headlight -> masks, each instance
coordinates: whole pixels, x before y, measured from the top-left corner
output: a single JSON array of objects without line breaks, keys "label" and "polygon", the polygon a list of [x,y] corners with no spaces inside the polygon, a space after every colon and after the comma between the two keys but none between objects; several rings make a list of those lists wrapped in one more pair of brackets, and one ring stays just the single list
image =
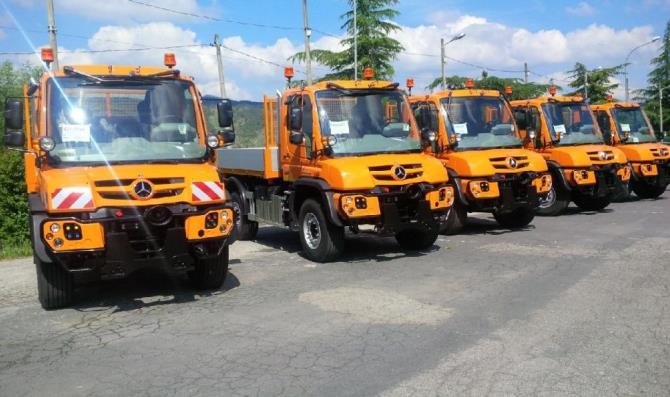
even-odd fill
[{"label": "headlight", "polygon": [[59,232],[60,231],[60,227],[59,224],[55,223],[53,224],[51,224],[50,229],[51,232],[54,233],[54,234]]},{"label": "headlight", "polygon": [[208,135],[206,139],[206,143],[208,147],[213,148],[217,148],[219,145],[219,139],[217,136],[213,135]]},{"label": "headlight", "polygon": [[48,152],[52,151],[55,147],[55,141],[50,137],[41,137],[39,141],[39,145],[40,147],[43,151]]}]

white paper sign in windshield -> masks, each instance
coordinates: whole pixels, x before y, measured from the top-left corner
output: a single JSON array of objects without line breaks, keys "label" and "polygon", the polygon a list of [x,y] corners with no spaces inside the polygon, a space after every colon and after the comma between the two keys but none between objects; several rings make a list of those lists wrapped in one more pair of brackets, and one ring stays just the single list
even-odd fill
[{"label": "white paper sign in windshield", "polygon": [[90,142],[91,138],[90,132],[91,128],[90,124],[61,124],[61,142]]}]

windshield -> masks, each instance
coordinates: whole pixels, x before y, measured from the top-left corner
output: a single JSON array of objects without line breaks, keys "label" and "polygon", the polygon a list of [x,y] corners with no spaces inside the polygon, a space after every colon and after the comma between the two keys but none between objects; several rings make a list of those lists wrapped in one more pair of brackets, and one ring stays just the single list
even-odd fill
[{"label": "windshield", "polygon": [[450,97],[441,99],[441,106],[448,111],[444,115],[448,134],[455,134],[458,143],[457,150],[484,148],[513,147],[520,147],[522,143],[517,134],[511,111],[504,101],[498,97]]},{"label": "windshield", "polygon": [[563,145],[586,144],[596,144],[604,142],[600,133],[594,124],[594,119],[591,111],[589,107],[586,103],[564,103],[550,102],[542,105],[548,128],[553,140],[560,140],[558,144]]},{"label": "windshield", "polygon": [[331,135],[337,138],[336,143],[332,147],[333,155],[371,154],[380,153],[419,152],[421,148],[421,143],[409,104],[402,92],[393,90],[356,91],[336,90],[332,89],[317,92],[315,96],[321,132],[324,137]]},{"label": "windshield", "polygon": [[616,131],[621,141],[627,143],[656,142],[656,139],[641,109],[642,108],[614,108],[612,111],[616,126]]},{"label": "windshield", "polygon": [[50,153],[50,159],[57,162],[78,163],[95,163],[185,160],[201,160],[206,153],[206,146],[198,140],[192,84],[182,81],[141,78],[135,80],[94,83],[91,79],[76,77],[56,78],[50,81],[50,112],[47,129],[57,145]]}]

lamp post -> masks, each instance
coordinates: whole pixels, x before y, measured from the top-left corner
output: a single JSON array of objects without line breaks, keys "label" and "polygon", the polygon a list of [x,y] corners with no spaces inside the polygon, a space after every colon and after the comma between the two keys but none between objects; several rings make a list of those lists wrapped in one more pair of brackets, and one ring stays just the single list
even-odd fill
[{"label": "lamp post", "polygon": [[310,44],[310,38],[312,31],[309,26],[308,21],[307,0],[303,0],[303,13],[304,31],[305,51],[306,73],[306,80],[308,85],[312,85],[312,71],[311,67]]},{"label": "lamp post", "polygon": [[441,82],[442,90],[446,89],[445,65],[446,64],[445,59],[445,46],[450,43],[454,41],[459,40],[465,37],[465,33],[459,33],[451,38],[450,40],[445,43],[444,39],[441,39],[441,76],[442,84]]},{"label": "lamp post", "polygon": [[655,36],[650,40],[639,45],[633,48],[627,55],[624,62],[624,79],[625,97],[625,101],[628,102],[629,100],[629,87],[627,67],[628,67],[629,59],[633,52],[640,48],[644,46],[655,42],[659,40],[661,36]]}]

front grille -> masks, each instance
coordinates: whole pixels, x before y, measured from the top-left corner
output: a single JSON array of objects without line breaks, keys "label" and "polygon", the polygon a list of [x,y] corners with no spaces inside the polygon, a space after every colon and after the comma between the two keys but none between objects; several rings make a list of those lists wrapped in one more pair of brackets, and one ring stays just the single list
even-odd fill
[{"label": "front grille", "polygon": [[[529,166],[529,161],[527,156],[508,156],[504,157],[492,157],[489,159],[494,169],[501,170],[514,170],[523,169]],[[510,164],[516,164],[515,168]]]},{"label": "front grille", "polygon": [[[95,182],[96,191],[103,199],[118,200],[132,200],[130,193],[133,187],[133,183],[138,179],[114,179],[112,180],[103,180]],[[185,179],[182,177],[176,177],[174,178],[151,178],[147,179],[153,186],[153,194],[152,198],[161,198],[178,196],[182,194],[185,188],[184,183]]]},{"label": "front grille", "polygon": [[[589,158],[592,162],[599,163],[608,162],[614,160],[614,155],[612,151],[608,150],[604,150],[604,151],[595,151],[587,152]],[[604,159],[599,156],[601,152],[605,152],[605,157]]]},{"label": "front grille", "polygon": [[[399,164],[397,165],[386,165],[369,167],[369,171],[373,178],[379,181],[401,181],[412,180],[423,177],[423,169],[421,164]],[[393,172],[396,167],[403,167],[406,173],[404,179],[397,179]]]}]

